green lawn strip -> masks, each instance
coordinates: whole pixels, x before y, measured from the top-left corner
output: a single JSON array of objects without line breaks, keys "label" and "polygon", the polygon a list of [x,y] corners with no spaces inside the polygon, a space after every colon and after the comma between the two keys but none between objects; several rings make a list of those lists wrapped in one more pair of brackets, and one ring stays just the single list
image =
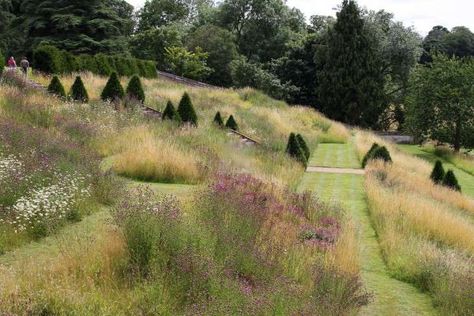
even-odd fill
[{"label": "green lawn strip", "polygon": [[444,166],[445,170],[453,170],[461,186],[463,193],[469,196],[474,198],[474,176],[464,171],[453,164],[437,156],[432,153],[425,151],[420,147],[416,145],[399,145],[398,148],[402,151],[406,153],[410,154],[423,159],[433,164],[433,166],[437,159],[443,161]]},{"label": "green lawn strip", "polygon": [[319,144],[311,157],[308,165],[311,166],[323,167],[344,168],[360,168],[360,163],[357,158],[353,149],[353,145],[350,143],[342,144],[322,143]]}]

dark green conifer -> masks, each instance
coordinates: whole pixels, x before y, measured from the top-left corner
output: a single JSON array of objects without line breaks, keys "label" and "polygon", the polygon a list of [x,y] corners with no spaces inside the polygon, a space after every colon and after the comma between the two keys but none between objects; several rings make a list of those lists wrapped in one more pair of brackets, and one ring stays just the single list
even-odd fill
[{"label": "dark green conifer", "polygon": [[301,149],[302,149],[304,153],[307,160],[309,160],[310,156],[310,151],[309,147],[308,147],[306,142],[301,134],[297,134],[296,137]]},{"label": "dark green conifer", "polygon": [[295,133],[291,133],[289,137],[288,143],[287,145],[286,152],[292,157],[299,161],[306,167],[307,165],[307,160],[305,155],[303,151],[300,146],[296,136]]},{"label": "dark green conifer", "polygon": [[139,101],[144,104],[145,99],[145,95],[141,82],[140,78],[136,75],[134,75],[130,80],[127,87],[126,92],[128,97]]},{"label": "dark green conifer", "polygon": [[88,93],[86,89],[80,76],[77,76],[71,88],[70,93],[70,97],[72,100],[81,102],[86,103],[90,100],[89,99]]},{"label": "dark green conifer", "polygon": [[233,131],[238,131],[238,125],[233,116],[234,115],[230,115],[230,116],[227,121],[225,126],[230,129],[235,130]]},{"label": "dark green conifer", "polygon": [[455,175],[453,171],[451,170],[449,170],[446,174],[444,178],[442,183],[443,185],[456,191],[461,191],[461,188]]},{"label": "dark green conifer", "polygon": [[214,123],[220,127],[223,127],[224,125],[224,123],[221,115],[219,111],[218,111],[215,116],[213,122],[214,120]]},{"label": "dark green conifer", "polygon": [[432,172],[430,176],[431,180],[436,184],[441,184],[443,181],[445,177],[445,171],[443,167],[442,162],[439,160],[437,160],[434,167]]},{"label": "dark green conifer", "polygon": [[51,81],[47,89],[49,93],[53,94],[59,97],[65,98],[66,95],[65,90],[61,82],[58,77],[59,76],[54,76]]},{"label": "dark green conifer", "polygon": [[189,123],[195,126],[197,126],[197,116],[189,96],[186,92],[184,94],[179,104],[177,111],[180,116],[181,120],[185,123]]},{"label": "dark green conifer", "polygon": [[116,101],[122,99],[124,96],[124,91],[122,86],[119,80],[118,76],[116,72],[113,72],[110,77],[106,85],[103,90],[101,95],[101,99],[104,101]]},{"label": "dark green conifer", "polygon": [[167,103],[167,104],[164,111],[163,110],[162,119],[166,120],[165,119],[171,120],[180,121],[182,121],[181,120],[173,104],[169,99]]},{"label": "dark green conifer", "polygon": [[375,142],[369,150],[364,157],[362,161],[362,167],[365,168],[368,162],[372,157],[373,154],[375,150],[379,148],[379,145],[376,143]]},{"label": "dark green conifer", "polygon": [[381,160],[388,163],[391,163],[392,161],[390,154],[388,150],[385,146],[383,146],[375,149],[372,154],[370,160]]}]

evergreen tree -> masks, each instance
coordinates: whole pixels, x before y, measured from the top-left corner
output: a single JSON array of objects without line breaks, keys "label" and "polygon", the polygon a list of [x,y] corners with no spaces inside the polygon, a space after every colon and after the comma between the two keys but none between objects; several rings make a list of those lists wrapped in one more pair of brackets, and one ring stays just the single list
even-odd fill
[{"label": "evergreen tree", "polygon": [[58,77],[59,76],[54,76],[51,81],[47,89],[49,93],[53,94],[59,97],[65,98],[66,96],[65,90],[63,86]]},{"label": "evergreen tree", "polygon": [[71,88],[70,95],[71,99],[75,101],[79,101],[85,103],[87,103],[89,99],[88,93],[86,89],[80,76],[77,76]]},{"label": "evergreen tree", "polygon": [[442,162],[439,160],[437,160],[434,167],[430,177],[433,182],[437,184],[441,184],[443,181],[445,177],[445,171],[443,167]]},{"label": "evergreen tree", "polygon": [[337,23],[328,31],[327,45],[321,48],[317,58],[322,68],[318,75],[318,97],[324,113],[333,119],[354,125],[366,127],[375,127],[385,107],[384,100],[384,78],[381,70],[381,61],[377,53],[377,42],[372,33],[368,31],[359,8],[354,0],[344,0],[341,11],[337,14]]},{"label": "evergreen tree", "polygon": [[444,178],[442,183],[443,185],[456,191],[461,191],[461,188],[455,175],[453,171],[451,170],[449,170],[446,174]]},{"label": "evergreen tree", "polygon": [[305,154],[306,159],[309,160],[310,156],[310,151],[309,147],[308,147],[306,142],[301,134],[297,134],[296,137],[301,149],[302,149],[304,154]]},{"label": "evergreen tree", "polygon": [[225,126],[230,129],[235,130],[233,131],[238,131],[238,125],[233,116],[234,115],[230,115],[230,116],[227,121]]},{"label": "evergreen tree", "polygon": [[118,76],[116,72],[113,72],[110,77],[106,85],[103,90],[101,95],[101,99],[104,101],[114,101],[122,99],[124,96],[124,91],[122,86],[119,80]]},{"label": "evergreen tree", "polygon": [[388,163],[391,163],[392,161],[390,154],[388,150],[385,146],[381,146],[383,147],[379,147],[373,151],[373,154],[372,154],[370,159],[373,160],[381,160]]},{"label": "evergreen tree", "polygon": [[141,102],[142,103],[144,103],[145,99],[145,95],[141,82],[140,78],[136,75],[134,75],[131,79],[127,87],[126,92],[128,97],[132,98]]},{"label": "evergreen tree", "polygon": [[173,104],[169,99],[167,103],[167,104],[164,111],[163,110],[162,118],[163,120],[167,119],[170,120],[181,121],[181,120]]},{"label": "evergreen tree", "polygon": [[375,150],[379,148],[379,145],[376,143],[374,143],[364,157],[362,161],[362,167],[365,168],[368,162],[372,157],[373,154]]},{"label": "evergreen tree", "polygon": [[215,121],[213,122],[219,126],[219,127],[223,127],[224,125],[224,123],[220,112],[218,111],[215,116],[213,121]]},{"label": "evergreen tree", "polygon": [[182,122],[187,123],[189,123],[195,126],[197,126],[197,116],[195,111],[191,100],[188,94],[185,92],[179,104],[177,111],[181,118]]},{"label": "evergreen tree", "polygon": [[288,144],[287,143],[286,153],[288,154],[292,157],[299,161],[306,167],[307,165],[307,160],[305,155],[302,149],[301,148],[296,136],[295,133],[291,133],[289,137]]}]

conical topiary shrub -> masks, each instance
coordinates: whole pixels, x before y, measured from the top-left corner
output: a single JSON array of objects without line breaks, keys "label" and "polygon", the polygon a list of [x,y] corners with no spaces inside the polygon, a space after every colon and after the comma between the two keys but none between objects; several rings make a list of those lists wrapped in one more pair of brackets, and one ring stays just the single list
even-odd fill
[{"label": "conical topiary shrub", "polygon": [[70,94],[70,98],[75,101],[84,102],[82,103],[87,103],[89,100],[88,94],[86,89],[80,76],[77,76],[71,88]]},{"label": "conical topiary shrub", "polygon": [[126,91],[126,93],[128,97],[139,101],[144,104],[145,99],[145,95],[141,82],[140,78],[136,75],[134,75],[129,82]]},{"label": "conical topiary shrub", "polygon": [[460,192],[461,190],[461,188],[455,175],[453,171],[451,170],[449,170],[446,174],[443,180],[442,184],[447,187]]},{"label": "conical topiary shrub", "polygon": [[292,157],[296,159],[302,163],[306,168],[307,165],[307,160],[305,155],[303,151],[300,146],[296,136],[295,133],[291,133],[289,137],[288,143],[287,145],[286,152]]},{"label": "conical topiary shrub", "polygon": [[391,157],[389,152],[385,146],[381,146],[383,147],[379,147],[374,150],[369,160],[381,160],[388,163],[391,163],[392,161]]},{"label": "conical topiary shrub", "polygon": [[59,76],[54,76],[51,81],[47,89],[49,93],[56,95],[56,96],[64,98],[66,95],[65,90],[63,86],[58,77]]},{"label": "conical topiary shrub", "polygon": [[233,131],[238,131],[238,125],[233,116],[234,115],[230,115],[230,116],[227,121],[225,126],[230,129],[235,130]]},{"label": "conical topiary shrub", "polygon": [[371,158],[375,150],[379,148],[380,146],[376,143],[375,142],[369,150],[364,157],[362,161],[362,167],[365,168],[368,162]]},{"label": "conical topiary shrub", "polygon": [[195,126],[197,126],[197,116],[192,104],[191,100],[188,94],[186,93],[185,92],[179,104],[177,111],[181,118],[182,122],[191,124]]},{"label": "conical topiary shrub", "polygon": [[445,171],[443,167],[442,162],[439,160],[437,160],[434,167],[430,177],[433,182],[437,184],[441,184],[443,181],[445,177]]},{"label": "conical topiary shrub", "polygon": [[223,127],[224,125],[224,123],[221,115],[220,112],[217,112],[214,118],[213,122],[220,127]]},{"label": "conical topiary shrub", "polygon": [[122,86],[119,80],[118,76],[116,72],[113,72],[110,77],[108,81],[101,94],[101,99],[104,101],[116,101],[122,99],[124,96],[124,91]]},{"label": "conical topiary shrub", "polygon": [[171,101],[169,100],[167,103],[167,104],[164,111],[163,110],[162,119],[164,120],[168,119],[169,120],[181,121],[180,117]]},{"label": "conical topiary shrub", "polygon": [[309,147],[308,147],[306,142],[301,134],[297,134],[296,137],[301,149],[302,149],[304,154],[305,154],[306,159],[309,160],[310,156],[310,151]]}]

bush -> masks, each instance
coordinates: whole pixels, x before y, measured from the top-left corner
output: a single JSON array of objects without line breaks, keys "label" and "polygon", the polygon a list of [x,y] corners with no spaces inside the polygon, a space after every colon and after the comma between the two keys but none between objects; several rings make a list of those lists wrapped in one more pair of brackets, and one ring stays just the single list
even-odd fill
[{"label": "bush", "polygon": [[64,72],[62,61],[61,51],[56,48],[57,47],[47,45],[43,45],[34,50],[33,55],[33,63],[34,67],[38,70],[46,73],[57,74]]},{"label": "bush", "polygon": [[65,98],[66,96],[65,90],[58,76],[54,76],[51,81],[47,89],[49,93],[53,94],[59,97]]},{"label": "bush", "polygon": [[224,125],[224,123],[221,115],[219,111],[218,111],[215,116],[213,122],[220,127],[223,127]]},{"label": "bush", "polygon": [[364,157],[362,161],[362,167],[365,168],[368,162],[371,158],[375,150],[379,148],[380,146],[376,143],[375,142],[369,150]]},{"label": "bush", "polygon": [[445,177],[445,171],[443,167],[442,162],[439,160],[437,160],[434,167],[430,177],[433,182],[437,184],[441,184],[443,181]]},{"label": "bush", "polygon": [[118,76],[116,72],[113,72],[110,77],[104,89],[101,94],[101,99],[104,101],[114,101],[122,99],[124,96],[124,91],[119,80]]},{"label": "bush", "polygon": [[179,115],[175,109],[175,108],[171,101],[169,100],[162,115],[162,119],[164,120],[166,119],[178,121],[181,121],[181,119],[179,116]]},{"label": "bush", "polygon": [[304,154],[305,154],[306,159],[309,160],[311,154],[310,151],[309,147],[308,147],[306,142],[301,134],[297,134],[296,137],[301,149],[302,149]]},{"label": "bush", "polygon": [[453,171],[451,170],[449,170],[446,174],[443,180],[442,184],[447,187],[456,191],[461,191],[461,188],[455,175]]},{"label": "bush", "polygon": [[185,123],[189,123],[195,126],[197,126],[197,117],[196,113],[192,104],[192,102],[188,94],[185,92],[179,104],[177,111],[180,116],[181,120]]},{"label": "bush", "polygon": [[385,146],[381,147],[379,147],[373,151],[372,158],[371,156],[370,160],[381,160],[388,163],[392,162],[392,160],[389,152]]},{"label": "bush", "polygon": [[145,95],[140,79],[137,75],[134,75],[131,79],[127,87],[126,92],[128,97],[139,101],[144,104],[145,99]]},{"label": "bush", "polygon": [[235,120],[233,116],[234,115],[230,115],[230,116],[227,121],[225,126],[230,129],[235,130],[233,131],[238,131],[238,125]]},{"label": "bush", "polygon": [[72,100],[81,102],[86,103],[90,100],[89,99],[87,91],[80,76],[77,76],[71,88],[70,95],[70,96]]},{"label": "bush", "polygon": [[301,148],[296,136],[295,133],[291,133],[289,137],[288,143],[287,145],[286,152],[292,157],[299,161],[306,167],[307,165],[307,160],[305,155],[302,149]]}]

